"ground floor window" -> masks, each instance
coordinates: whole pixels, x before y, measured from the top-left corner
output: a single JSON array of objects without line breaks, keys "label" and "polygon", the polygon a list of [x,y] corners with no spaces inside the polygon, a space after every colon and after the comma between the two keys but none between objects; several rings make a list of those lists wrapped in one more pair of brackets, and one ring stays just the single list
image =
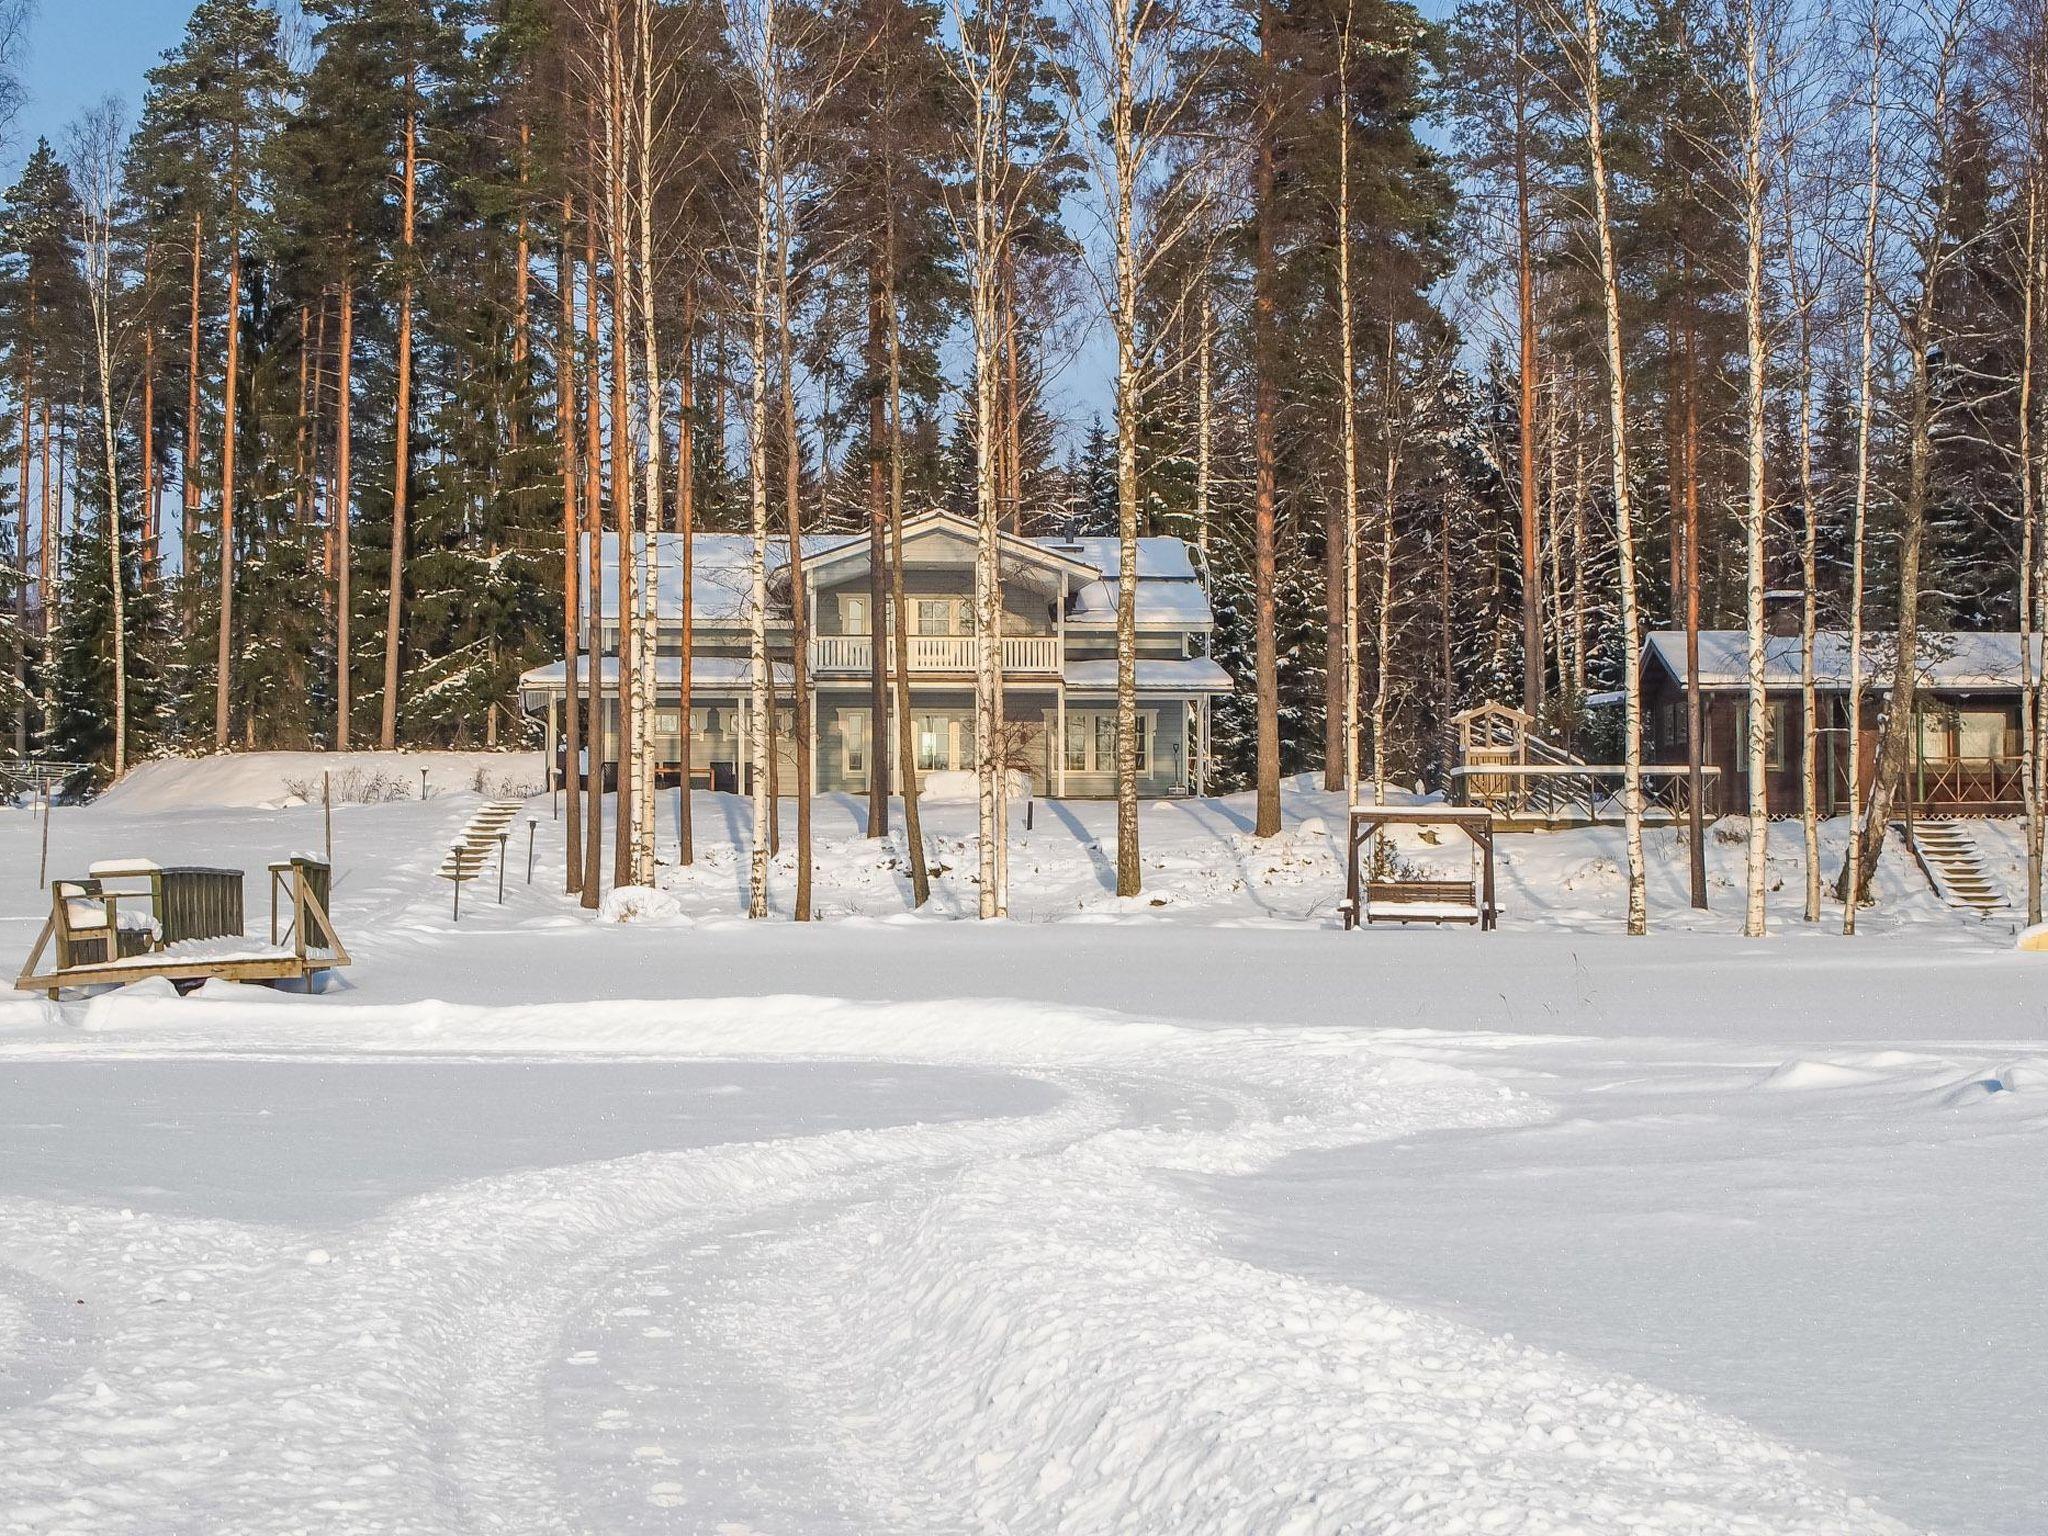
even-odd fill
[{"label": "ground floor window", "polygon": [[870,713],[865,710],[844,710],[839,712],[839,731],[842,771],[849,779],[865,777],[868,771],[866,760],[870,745]]},{"label": "ground floor window", "polygon": [[953,714],[923,713],[912,717],[918,771],[923,772],[956,771],[973,767],[973,731],[971,721]]},{"label": "ground floor window", "polygon": [[[1786,701],[1769,701],[1767,708],[1767,725],[1769,741],[1767,767],[1775,772],[1787,767],[1788,712],[1789,707]],[[1744,700],[1736,704],[1735,764],[1737,773],[1746,773],[1749,765],[1749,704]]]},{"label": "ground floor window", "polygon": [[[1115,774],[1116,770],[1117,715],[1115,710],[1068,710],[1065,750],[1067,771],[1071,773]],[[1156,711],[1140,711],[1137,720],[1136,756],[1138,773],[1142,775],[1151,772],[1151,741],[1155,731]]]}]

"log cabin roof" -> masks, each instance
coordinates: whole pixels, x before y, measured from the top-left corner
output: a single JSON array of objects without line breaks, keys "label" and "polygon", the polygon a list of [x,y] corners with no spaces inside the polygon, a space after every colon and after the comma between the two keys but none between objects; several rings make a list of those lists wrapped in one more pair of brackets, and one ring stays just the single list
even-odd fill
[{"label": "log cabin roof", "polygon": [[[2016,691],[2022,686],[2020,635],[2016,632],[1928,631],[1919,635],[1917,668],[1921,686],[1943,691]],[[1747,687],[1748,637],[1743,630],[1702,630],[1699,635],[1700,687],[1706,690],[1733,690]],[[1828,691],[1845,691],[1850,681],[1850,636],[1846,630],[1829,629],[1816,632],[1814,656],[1815,686]],[[1765,639],[1765,682],[1773,691],[1798,688],[1801,680],[1801,638],[1772,635]],[[1644,661],[1657,664],[1680,686],[1687,682],[1687,637],[1682,629],[1652,632],[1645,643]],[[1896,635],[1877,631],[1863,637],[1862,669],[1865,688],[1879,693],[1888,687],[1896,653]],[[2033,647],[2037,678],[2041,643],[2036,637]]]}]

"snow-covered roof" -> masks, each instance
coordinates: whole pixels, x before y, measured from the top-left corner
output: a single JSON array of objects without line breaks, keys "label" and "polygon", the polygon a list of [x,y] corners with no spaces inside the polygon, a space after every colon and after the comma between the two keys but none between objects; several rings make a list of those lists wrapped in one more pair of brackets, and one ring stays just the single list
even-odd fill
[{"label": "snow-covered roof", "polygon": [[[1213,611],[1187,544],[1177,538],[1146,538],[1138,540],[1139,585],[1136,622],[1142,627],[1205,630],[1213,625]],[[691,584],[694,624],[699,627],[742,626],[748,622],[753,540],[745,534],[695,533]],[[1082,628],[1113,627],[1116,621],[1118,541],[1112,538],[1060,539],[1017,539],[1013,542],[1035,547],[1075,568],[1070,623]],[[682,536],[663,532],[655,536],[657,611],[661,620],[679,623],[682,612]],[[852,555],[866,552],[867,534],[806,535],[801,544],[806,562],[835,554]],[[618,619],[617,534],[601,535],[602,611],[607,623]],[[787,539],[768,540],[765,568],[772,583],[788,565]],[[1088,570],[1105,573],[1098,579],[1084,579]]]},{"label": "snow-covered roof", "polygon": [[[1944,690],[2014,690],[2021,686],[2021,638],[2017,632],[1933,631],[1918,636],[1917,667],[1921,686]],[[1749,650],[1747,633],[1739,630],[1709,630],[1699,632],[1699,685],[1704,689],[1746,688]],[[1844,690],[1849,684],[1850,637],[1845,630],[1822,630],[1815,633],[1814,668],[1817,687],[1830,690]],[[1765,642],[1765,684],[1774,690],[1800,686],[1801,646],[1799,636],[1769,636]],[[1896,637],[1886,632],[1865,635],[1861,659],[1864,687],[1880,691],[1888,686],[1895,656]],[[1685,632],[1660,630],[1650,635],[1644,650],[1682,684],[1687,678]],[[2041,653],[2038,638],[2033,645],[2037,664]]]},{"label": "snow-covered roof", "polygon": [[[1138,574],[1141,582],[1151,579],[1193,581],[1199,577],[1187,544],[1182,539],[1166,537],[1147,537],[1137,540]],[[1109,576],[1119,569],[1121,541],[1117,537],[1090,537],[1035,540],[1052,551],[1080,560]]]},{"label": "snow-covered roof", "polygon": [[[1234,688],[1226,669],[1209,657],[1191,658],[1159,659],[1141,658],[1137,664],[1137,687],[1147,693],[1228,693]],[[1071,691],[1113,691],[1116,685],[1116,660],[1069,661],[1064,670],[1064,681]]]},{"label": "snow-covered roof", "polygon": [[[751,582],[752,537],[740,534],[700,533],[693,535],[692,594],[694,623],[704,626],[747,624]],[[658,618],[680,622],[682,605],[683,536],[662,532],[654,537]],[[602,613],[607,622],[618,619],[618,535],[608,532],[601,536]],[[788,546],[785,538],[770,538],[766,550],[766,569],[771,580],[788,565]],[[802,548],[807,559],[842,542],[840,536],[805,536]]]}]

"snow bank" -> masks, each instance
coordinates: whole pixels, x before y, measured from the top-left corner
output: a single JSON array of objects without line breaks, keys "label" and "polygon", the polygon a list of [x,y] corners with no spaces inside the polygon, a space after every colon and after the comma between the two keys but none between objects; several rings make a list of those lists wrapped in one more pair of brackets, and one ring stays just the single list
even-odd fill
[{"label": "snow bank", "polygon": [[263,752],[218,754],[198,759],[169,758],[140,763],[100,797],[99,806],[132,814],[208,808],[270,808],[320,800],[323,773],[331,775],[337,803],[419,798],[423,768],[430,796],[476,790],[490,794],[526,795],[539,792],[544,776],[540,753],[428,752]]}]

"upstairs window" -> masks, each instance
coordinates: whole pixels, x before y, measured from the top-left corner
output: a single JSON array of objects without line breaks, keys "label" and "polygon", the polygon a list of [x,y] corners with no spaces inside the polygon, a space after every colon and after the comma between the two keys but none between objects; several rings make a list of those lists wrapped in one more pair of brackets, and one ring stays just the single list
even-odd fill
[{"label": "upstairs window", "polygon": [[846,593],[839,596],[838,604],[841,632],[848,636],[865,636],[872,633],[870,603],[867,595]]}]

